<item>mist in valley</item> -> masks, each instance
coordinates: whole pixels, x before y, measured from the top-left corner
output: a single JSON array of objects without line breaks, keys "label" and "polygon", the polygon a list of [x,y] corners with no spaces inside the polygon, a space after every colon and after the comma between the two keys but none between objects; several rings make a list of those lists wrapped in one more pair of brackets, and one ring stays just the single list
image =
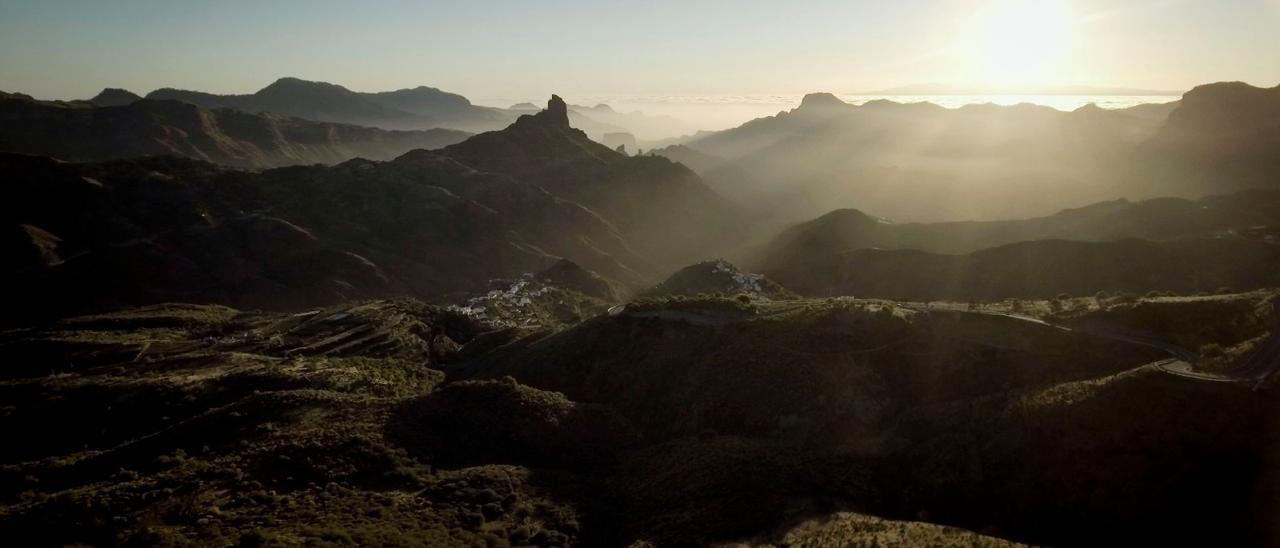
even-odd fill
[{"label": "mist in valley", "polygon": [[1273,46],[1280,5],[1242,0],[1207,3],[1088,0],[804,4],[551,2],[370,3],[267,4],[0,2],[0,433],[0,537],[15,546],[889,546],[1280,545],[1280,151],[1280,61]]}]

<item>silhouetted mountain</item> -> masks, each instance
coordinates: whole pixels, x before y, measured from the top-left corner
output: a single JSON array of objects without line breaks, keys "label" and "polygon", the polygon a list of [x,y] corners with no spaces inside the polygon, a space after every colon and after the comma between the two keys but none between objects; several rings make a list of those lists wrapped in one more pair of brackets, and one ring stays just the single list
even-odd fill
[{"label": "silhouetted mountain", "polygon": [[660,284],[647,291],[646,296],[667,296],[682,295],[687,296],[719,294],[731,296],[744,295],[774,299],[791,298],[795,295],[768,278],[759,274],[743,272],[733,265],[722,259],[707,261],[686,267],[673,274]]},{"label": "silhouetted mountain", "polygon": [[1127,187],[1146,194],[1207,194],[1254,187],[1277,187],[1276,173],[1280,173],[1280,96],[1280,87],[1262,88],[1236,82],[1200,86],[1187,93],[1157,134],[1142,150],[1143,168],[1129,178]]},{"label": "silhouetted mountain", "polygon": [[1159,242],[1136,240],[1089,242],[1042,240],[1017,243],[961,255],[942,255],[913,250],[862,249],[779,264],[764,273],[804,295],[852,295],[903,300],[1049,298],[1063,293],[1074,296],[1091,295],[1098,291],[1140,293],[1152,291],[1211,292],[1223,287],[1249,289],[1280,286],[1280,244],[1232,238],[1193,238]]},{"label": "silhouetted mountain", "polygon": [[1214,155],[1225,154],[1239,155],[1266,151],[1275,152],[1280,144],[1280,87],[1260,88],[1239,82],[1200,85],[1187,93],[1176,109],[1172,111],[1154,139],[1156,146],[1178,147],[1182,150]]},{"label": "silhouetted mountain", "polygon": [[766,227],[775,227],[843,207],[866,208],[894,218],[926,221],[1001,218],[1039,214],[1117,196],[1122,169],[1131,162],[1131,151],[1155,132],[1162,120],[1153,119],[1147,110],[1140,115],[1091,107],[1068,113],[1034,105],[971,105],[952,110],[928,103],[901,104],[879,99],[860,106],[847,105],[831,94],[809,94],[796,109],[683,142],[691,150],[725,160],[701,167],[700,174],[720,193],[738,201]]},{"label": "silhouetted mountain", "polygon": [[[605,103],[591,107],[576,105],[569,105],[571,116],[575,114],[590,121],[595,125],[582,125],[582,121],[571,118],[574,126],[584,130],[595,139],[608,132],[624,132],[632,134],[640,141],[651,141],[666,138],[670,136],[696,132],[699,128],[692,124],[669,116],[653,116],[638,111],[621,113]],[[605,132],[605,127],[613,127],[618,129]],[[598,134],[594,126],[600,126]]]},{"label": "silhouetted mountain", "polygon": [[166,88],[151,92],[146,98],[179,100],[209,108],[232,108],[252,113],[271,112],[305,119],[403,130],[416,129],[445,128],[480,131],[502,127],[511,120],[498,109],[475,106],[461,96],[426,87],[378,93],[359,93],[335,84],[307,81],[295,78],[283,78],[250,95],[220,95]]},{"label": "silhouetted mountain", "polygon": [[506,174],[539,186],[558,196],[585,205],[615,223],[639,253],[665,267],[671,268],[704,258],[712,249],[722,249],[736,236],[733,232],[736,211],[703,184],[698,176],[683,166],[661,157],[628,157],[591,140],[581,131],[570,126],[567,105],[554,95],[546,110],[533,115],[523,115],[507,129],[477,135],[466,141],[432,153],[416,152],[408,154],[396,162],[410,162],[419,156],[444,156],[484,171]]},{"label": "silhouetted mountain", "polygon": [[1280,227],[1280,191],[1257,190],[1193,200],[1165,198],[1134,202],[1117,200],[1064,211],[1046,217],[1018,220],[981,222],[897,223],[874,217],[857,210],[837,210],[816,219],[790,227],[753,252],[753,268],[778,268],[795,261],[865,248],[910,249],[949,254],[973,252],[985,248],[1032,240],[1061,239],[1084,241],[1102,241],[1135,238],[1165,240],[1194,236],[1209,237],[1226,235],[1239,238],[1251,228],[1263,226]]},{"label": "silhouetted mountain", "polygon": [[699,173],[707,172],[721,163],[723,159],[707,154],[702,153],[683,145],[672,145],[663,148],[649,151],[650,154],[665,157],[682,164]]},{"label": "silhouetted mountain", "polygon": [[87,101],[99,107],[114,106],[124,106],[143,99],[142,97],[127,90],[116,88],[105,88],[97,95]]},{"label": "silhouetted mountain", "polygon": [[[207,109],[183,102],[163,100],[138,100],[124,105],[95,108],[86,103],[41,102],[9,96],[0,97],[0,151],[45,155],[71,161],[97,161],[159,155],[175,155],[233,166],[259,168],[301,164],[336,163],[356,157],[385,160],[418,148],[437,148],[464,140],[468,134],[452,130],[394,131],[304,120],[273,114],[250,114],[230,109]],[[119,95],[103,92],[110,98]]]},{"label": "silhouetted mountain", "polygon": [[384,92],[368,93],[362,95],[386,106],[407,112],[436,117],[443,116],[465,116],[474,112],[474,107],[468,99],[460,95],[425,86],[419,86],[415,88]]},{"label": "silhouetted mountain", "polygon": [[1194,200],[1168,198],[1134,202],[1119,200],[1061,212],[1047,217],[1011,221],[932,223],[895,223],[854,210],[839,210],[787,229],[763,247],[751,251],[748,265],[803,294],[845,294],[905,299],[1043,297],[1065,292],[1079,295],[1096,291],[1211,291],[1221,286],[1258,288],[1279,282],[1266,273],[1279,246],[1265,235],[1280,229],[1280,191],[1258,190]]},{"label": "silhouetted mountain", "polygon": [[[185,160],[160,158],[100,164],[64,164],[42,158],[4,155],[6,207],[0,216],[8,226],[3,256],[11,258],[4,285],[12,289],[13,310],[46,315],[165,301],[220,302],[244,306],[297,307],[361,297],[402,294],[444,299],[488,290],[488,280],[542,271],[564,257],[624,287],[639,288],[657,272],[654,267],[705,251],[728,226],[723,204],[689,171],[662,158],[628,158],[591,141],[568,124],[563,102],[554,97],[547,111],[523,117],[506,130],[482,134],[440,151],[416,150],[387,163],[355,160],[331,167],[297,167],[248,173]],[[122,109],[158,106],[195,113],[206,112],[178,102],[143,101]],[[598,295],[619,292],[583,287]],[[228,111],[239,117],[264,118]]]},{"label": "silhouetted mountain", "polygon": [[[252,113],[272,112],[305,119],[400,130],[445,128],[476,132],[498,130],[510,124],[521,114],[538,111],[537,107],[527,103],[504,109],[473,105],[466,97],[427,86],[383,92],[355,92],[339,85],[291,78],[281,78],[267,87],[249,95],[221,95],[167,88],[156,90],[146,96],[150,99],[178,100],[209,108],[232,108]],[[662,117],[650,117],[639,113],[621,114],[605,105],[594,107],[572,107],[569,114],[571,123],[598,141],[607,133],[626,132],[663,136],[685,130],[675,120]]]},{"label": "silhouetted mountain", "polygon": [[622,298],[626,291],[593,272],[585,269],[575,263],[566,259],[562,259],[546,269],[536,274],[535,278],[562,288],[569,289],[606,302],[618,302]]},{"label": "silhouetted mountain", "polygon": [[801,103],[798,108],[807,113],[817,109],[848,109],[853,106],[842,101],[833,94],[824,92],[822,93],[813,93],[807,94],[802,98]]}]

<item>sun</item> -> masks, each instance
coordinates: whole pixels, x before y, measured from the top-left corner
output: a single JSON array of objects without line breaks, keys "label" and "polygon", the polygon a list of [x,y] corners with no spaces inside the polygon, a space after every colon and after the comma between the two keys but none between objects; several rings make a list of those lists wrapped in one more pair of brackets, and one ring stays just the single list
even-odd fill
[{"label": "sun", "polygon": [[973,79],[995,86],[1013,86],[1052,82],[1061,70],[1074,45],[1075,37],[1075,18],[1065,2],[1054,0],[1002,0],[976,14],[970,35],[964,48]]}]

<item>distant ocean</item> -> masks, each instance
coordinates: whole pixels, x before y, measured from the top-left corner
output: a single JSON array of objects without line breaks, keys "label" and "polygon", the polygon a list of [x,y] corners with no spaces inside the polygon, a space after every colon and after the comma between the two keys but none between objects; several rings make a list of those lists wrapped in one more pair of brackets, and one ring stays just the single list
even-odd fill
[{"label": "distant ocean", "polygon": [[[798,106],[804,94],[708,95],[581,95],[565,94],[564,99],[572,104],[587,105],[607,104],[622,112],[638,111],[651,115],[664,115],[676,118],[702,129],[712,130],[733,127],[753,118],[772,115]],[[862,104],[873,100],[884,99],[902,103],[929,102],[953,109],[969,104],[993,103],[1003,105],[1030,103],[1065,111],[1074,110],[1091,102],[1105,109],[1120,109],[1148,103],[1166,103],[1179,100],[1180,96],[1150,95],[1141,96],[1093,95],[873,95],[835,94],[844,101],[853,104]],[[476,103],[491,106],[508,107],[515,103],[528,102],[540,105],[545,104],[546,98],[476,97]]]}]

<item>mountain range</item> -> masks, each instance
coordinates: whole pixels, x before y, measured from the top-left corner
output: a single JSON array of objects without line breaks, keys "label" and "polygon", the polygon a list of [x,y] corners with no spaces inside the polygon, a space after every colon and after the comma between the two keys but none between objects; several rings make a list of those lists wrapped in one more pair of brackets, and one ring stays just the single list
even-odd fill
[{"label": "mountain range", "polygon": [[[1258,545],[1280,537],[1273,516],[1280,499],[1280,249],[1280,191],[1273,186],[1274,91],[1227,83],[1195,89],[1175,105],[1065,113],[1029,106],[848,105],[831,95],[810,94],[799,108],[653,154],[630,156],[593,141],[570,105],[553,95],[543,109],[517,106],[503,128],[470,135],[451,130],[390,130],[297,118],[253,105],[363,120],[445,120],[422,112],[470,112],[469,103],[431,89],[370,95],[287,81],[271,94],[209,106],[106,90],[90,101],[50,102],[9,94],[0,99],[0,299],[0,429],[19,443],[0,444],[0,537],[15,545],[831,546]],[[1016,215],[945,222],[895,222],[915,210],[940,219],[978,210]],[[1138,199],[1128,176],[1168,173],[1145,183],[1162,198]]]},{"label": "mountain range", "polygon": [[[794,110],[683,141],[672,157],[689,158],[696,152],[698,170],[713,188],[730,197],[773,228],[815,217],[835,208],[856,207],[891,218],[916,221],[989,220],[1039,215],[1123,196],[1138,198],[1176,195],[1194,197],[1268,185],[1267,173],[1274,173],[1275,128],[1276,88],[1264,89],[1241,84],[1223,83],[1197,87],[1176,103],[1109,110],[1088,106],[1069,113],[1027,104],[1011,106],[971,105],[951,110],[927,103],[902,104],[881,100],[854,107],[829,94],[811,94]],[[1220,134],[1223,138],[1203,137],[1221,150],[1209,150],[1195,138]],[[1222,134],[1211,123],[1223,124],[1238,136]],[[1224,170],[1231,176],[1214,177]]]},{"label": "mountain range", "polygon": [[[661,157],[627,157],[596,143],[569,126],[565,103],[554,96],[545,112],[522,117],[505,130],[481,134],[437,151],[416,150],[388,162],[353,160],[333,166],[304,166],[249,172],[178,158],[135,159],[95,164],[67,164],[44,158],[7,154],[0,157],[6,197],[2,217],[9,223],[4,255],[11,258],[5,280],[16,317],[169,301],[218,302],[244,306],[286,308],[372,296],[407,294],[439,300],[487,289],[488,280],[539,271],[565,257],[625,287],[640,288],[666,265],[682,263],[730,226],[733,212],[690,171]],[[197,112],[190,104],[149,100],[122,108],[175,107]],[[660,243],[685,231],[692,235],[671,246]]]},{"label": "mountain range", "polygon": [[[475,133],[500,129],[515,121],[519,116],[536,112],[538,107],[529,103],[516,105],[507,109],[475,105],[463,96],[426,86],[381,92],[356,92],[339,85],[285,77],[251,94],[220,95],[197,91],[162,88],[146,94],[147,99],[182,101],[207,108],[230,108],[250,113],[275,113],[305,119],[396,130],[453,129]],[[572,106],[569,111],[571,123],[598,141],[607,133],[631,132],[646,138],[657,138],[678,134],[683,127],[679,121],[668,117],[655,117],[637,113],[621,113],[604,104],[592,107]],[[117,102],[124,100],[124,95],[114,93]]]},{"label": "mountain range", "polygon": [[1178,96],[1183,93],[1179,91],[1118,87],[1070,85],[1004,86],[984,86],[931,83],[899,86],[862,94],[865,95],[975,95],[984,96],[1017,95],[1029,96],[1034,95],[1073,95],[1096,96]]},{"label": "mountain range", "polygon": [[246,168],[261,168],[322,163],[337,163],[358,157],[386,161],[416,148],[437,148],[463,140],[470,134],[444,129],[393,131],[328,122],[317,122],[271,113],[252,114],[227,108],[207,108],[172,100],[131,100],[131,95],[121,90],[107,90],[88,102],[62,102],[40,101],[21,95],[0,93],[0,151],[45,155],[71,161],[99,161],[159,155],[172,155]]}]

